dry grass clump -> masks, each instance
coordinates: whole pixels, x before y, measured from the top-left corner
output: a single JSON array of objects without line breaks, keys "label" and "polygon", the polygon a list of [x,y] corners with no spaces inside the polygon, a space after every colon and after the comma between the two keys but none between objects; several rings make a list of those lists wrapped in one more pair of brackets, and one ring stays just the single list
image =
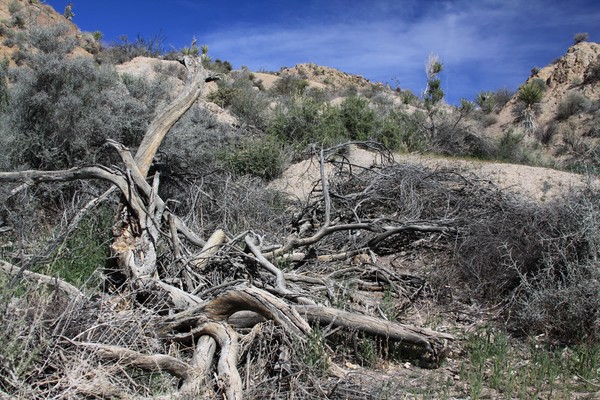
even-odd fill
[{"label": "dry grass clump", "polygon": [[[430,170],[416,165],[391,165],[380,171],[369,170],[333,184],[336,211],[341,215],[355,216],[364,221],[403,221],[408,224],[418,221],[432,221],[455,229],[455,233],[415,232],[379,243],[375,251],[381,254],[395,253],[411,248],[411,243],[425,243],[436,252],[440,267],[432,274],[431,280],[454,286],[454,296],[467,300],[477,298],[491,305],[502,305],[510,324],[522,332],[547,334],[562,341],[573,342],[600,339],[600,277],[597,266],[600,244],[599,218],[600,202],[592,190],[576,193],[543,204],[531,203],[501,191],[488,181],[450,169]],[[355,244],[369,242],[367,237]],[[435,274],[443,274],[442,278],[436,280]]]}]

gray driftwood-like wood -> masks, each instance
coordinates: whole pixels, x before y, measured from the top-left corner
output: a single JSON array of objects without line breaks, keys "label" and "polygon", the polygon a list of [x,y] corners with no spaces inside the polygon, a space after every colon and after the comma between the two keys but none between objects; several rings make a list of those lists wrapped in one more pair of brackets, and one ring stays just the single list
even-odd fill
[{"label": "gray driftwood-like wood", "polygon": [[[42,182],[59,182],[80,179],[100,179],[111,183],[120,191],[122,200],[113,230],[112,254],[121,270],[128,278],[126,287],[132,292],[164,293],[169,297],[171,308],[158,326],[153,327],[158,335],[168,341],[192,343],[194,350],[190,363],[165,354],[144,354],[123,347],[99,343],[72,342],[91,350],[101,357],[127,366],[152,371],[166,371],[181,380],[180,389],[173,388],[173,397],[193,398],[210,393],[233,400],[242,399],[242,382],[238,370],[239,345],[235,326],[252,326],[265,320],[273,321],[300,342],[305,342],[314,325],[341,327],[413,346],[437,360],[442,357],[446,341],[454,339],[451,335],[318,305],[313,292],[301,291],[288,282],[301,282],[320,286],[329,291],[331,278],[324,279],[286,274],[271,261],[279,257],[294,260],[303,260],[310,246],[337,232],[362,230],[377,233],[361,250],[351,250],[329,255],[320,255],[319,261],[341,260],[368,250],[390,237],[409,231],[446,233],[452,231],[450,227],[431,224],[382,225],[374,222],[337,223],[331,219],[331,202],[327,177],[324,170],[325,158],[323,150],[320,155],[324,216],[319,229],[310,236],[297,235],[273,250],[263,251],[260,241],[251,233],[242,234],[248,251],[243,256],[263,268],[260,272],[267,276],[260,289],[248,283],[227,288],[209,300],[201,298],[192,278],[203,271],[207,264],[221,252],[243,253],[220,229],[207,241],[197,236],[176,216],[170,212],[158,194],[160,178],[156,173],[149,183],[147,175],[157,150],[172,126],[197,100],[210,73],[202,67],[202,59],[185,57],[184,62],[189,73],[183,92],[155,118],[143,139],[135,157],[122,145],[114,141],[108,142],[120,155],[125,170],[100,166],[80,167],[62,171],[38,171],[0,172],[0,182],[19,182],[30,185]],[[176,280],[163,278],[157,265],[157,245],[161,240],[168,245],[186,272],[182,279],[187,287]],[[54,285],[74,299],[84,296],[79,290],[64,282],[28,271],[22,271],[27,278]],[[218,347],[217,378],[211,377],[211,369]],[[3,262],[0,268],[10,274],[16,269]],[[190,244],[202,249],[193,251],[187,248]]]}]

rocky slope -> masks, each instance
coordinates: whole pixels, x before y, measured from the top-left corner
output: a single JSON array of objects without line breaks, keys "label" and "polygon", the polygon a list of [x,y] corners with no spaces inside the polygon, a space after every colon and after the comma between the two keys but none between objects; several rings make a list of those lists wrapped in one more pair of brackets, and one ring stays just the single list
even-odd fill
[{"label": "rocky slope", "polygon": [[42,3],[36,0],[0,0],[0,58],[7,57],[13,66],[19,59],[19,51],[28,49],[27,37],[26,33],[34,27],[49,26],[59,24],[63,24],[69,27],[69,32],[78,40],[78,45],[74,50],[72,54],[86,56],[90,56],[99,50],[99,44],[91,33],[81,32],[77,26],[56,11],[50,6]]},{"label": "rocky slope", "polygon": [[[593,151],[597,144],[597,138],[600,134],[600,83],[597,79],[600,75],[600,44],[591,42],[581,42],[570,47],[564,56],[558,58],[551,64],[540,69],[534,68],[525,84],[537,80],[543,83],[545,90],[544,95],[540,103],[536,105],[535,121],[537,126],[532,136],[546,145],[546,149],[551,156],[561,158],[577,156],[572,153]],[[520,129],[519,101],[516,94],[499,112],[496,123],[489,127],[488,134],[496,137],[510,129]],[[573,106],[572,113],[567,106],[572,99],[580,103],[579,107]]]}]

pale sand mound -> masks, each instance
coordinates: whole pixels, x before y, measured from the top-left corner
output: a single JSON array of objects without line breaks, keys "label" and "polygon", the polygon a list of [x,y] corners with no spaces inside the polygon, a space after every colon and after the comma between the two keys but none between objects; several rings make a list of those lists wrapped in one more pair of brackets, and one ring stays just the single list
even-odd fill
[{"label": "pale sand mound", "polygon": [[[586,184],[586,177],[576,174],[546,168],[500,163],[416,155],[396,154],[395,158],[396,162],[403,163],[420,164],[433,169],[440,168],[454,168],[459,172],[472,173],[482,179],[488,179],[499,187],[510,191],[528,200],[539,201],[545,201],[566,192],[570,189],[583,188]],[[314,158],[290,166],[283,174],[282,177],[272,182],[269,187],[283,192],[303,202],[307,201],[314,184],[320,179],[318,160]],[[381,161],[375,153],[353,147],[350,151],[349,158],[350,162],[359,166],[368,167]],[[600,187],[600,181],[596,180],[592,183]],[[331,171],[331,167],[328,167],[327,171]]]},{"label": "pale sand mound", "polygon": [[[312,158],[292,165],[280,177],[269,184],[269,188],[275,189],[288,194],[292,197],[306,203],[313,188],[314,184],[320,180],[320,170],[317,156]],[[348,157],[349,162],[358,166],[367,168],[375,164],[382,164],[378,154],[365,150],[354,147],[351,147]],[[329,174],[332,170],[332,165],[327,165],[326,170]]]}]

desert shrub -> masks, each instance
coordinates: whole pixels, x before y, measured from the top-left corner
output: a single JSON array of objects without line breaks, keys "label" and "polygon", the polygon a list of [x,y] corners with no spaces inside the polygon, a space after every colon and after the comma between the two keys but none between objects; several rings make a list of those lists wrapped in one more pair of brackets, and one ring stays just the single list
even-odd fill
[{"label": "desert shrub", "polygon": [[233,68],[230,62],[226,61],[223,61],[217,58],[214,62],[210,62],[207,68],[216,72],[219,73],[226,75],[230,73],[231,72]]},{"label": "desert shrub", "polygon": [[577,194],[570,194],[549,205],[546,210],[554,216],[551,220],[553,231],[549,236],[544,230],[538,234],[543,240],[543,256],[540,270],[536,275],[523,273],[521,283],[524,294],[516,306],[518,325],[527,332],[545,333],[569,343],[586,340],[598,342],[600,338],[600,293],[598,286],[600,279],[600,269],[598,269],[598,257],[600,253],[600,232],[597,227],[600,220],[600,204],[598,195],[592,190]]},{"label": "desert shrub", "polygon": [[600,304],[600,293],[598,286],[600,275],[597,265],[597,261],[591,260],[587,262],[569,261],[562,271],[557,271],[551,265],[535,276],[528,279],[522,284],[528,295],[520,299],[517,309],[516,322],[521,329],[528,333],[542,333],[568,343],[575,343],[583,341],[591,341],[598,342],[600,338],[600,315],[598,311]]},{"label": "desert shrub", "polygon": [[217,90],[208,94],[207,100],[216,104],[223,108],[230,106],[233,100],[239,93],[239,88],[234,88],[232,84],[224,81],[218,81],[217,86]]},{"label": "desert shrub", "polygon": [[56,276],[78,287],[91,286],[98,283],[92,280],[95,271],[100,271],[105,265],[107,254],[107,246],[111,239],[110,232],[114,216],[111,207],[100,208],[100,209],[88,216],[79,224],[74,232],[70,235],[50,262],[43,269],[43,273],[52,276]]},{"label": "desert shrub", "polygon": [[62,26],[38,28],[31,31],[31,43],[37,47],[37,51],[25,54],[28,68],[19,68],[14,71],[8,107],[0,122],[0,126],[10,147],[3,149],[12,166],[45,169],[59,169],[96,161],[107,137],[128,142],[132,135],[132,131],[139,131],[145,127],[154,110],[132,98],[119,82],[119,78],[112,67],[100,67],[90,58],[70,57],[68,53],[73,44]]},{"label": "desert shrub", "polygon": [[596,60],[591,63],[590,64],[587,69],[585,75],[585,82],[588,83],[595,83],[600,81],[600,55]]},{"label": "desert shrub", "polygon": [[565,97],[559,102],[556,116],[558,120],[563,120],[568,118],[571,116],[584,112],[589,108],[590,102],[584,95],[579,92],[569,92],[566,97]]},{"label": "desert shrub", "polygon": [[348,137],[353,140],[365,140],[371,137],[375,130],[376,124],[376,116],[374,111],[369,106],[369,101],[365,98],[353,96],[345,99],[341,105],[341,116],[342,122],[346,130]]},{"label": "desert shrub", "polygon": [[252,81],[248,79],[247,75],[234,77],[233,81],[219,81],[217,91],[210,93],[207,99],[224,108],[229,108],[234,115],[242,122],[251,125],[262,128],[265,124],[268,101],[267,97],[261,92],[255,89]]},{"label": "desert shrub", "polygon": [[266,180],[271,180],[278,177],[283,171],[285,158],[282,146],[274,137],[264,137],[244,141],[241,145],[233,146],[223,150],[221,157],[224,168],[228,171],[236,175],[250,175],[262,178]]},{"label": "desert shrub", "polygon": [[77,42],[74,36],[69,34],[69,26],[62,24],[56,24],[58,25],[46,26],[34,26],[29,32],[29,43],[34,47],[44,54],[52,54],[58,57],[63,57],[74,49],[77,44]]},{"label": "desert shrub", "polygon": [[234,234],[252,229],[259,234],[268,236],[271,240],[288,234],[286,221],[289,217],[285,212],[289,204],[284,195],[277,191],[266,188],[264,180],[258,177],[247,175],[236,177],[226,173],[213,172],[194,181],[192,185],[186,185],[186,202],[177,206],[179,214],[185,209],[189,210],[191,216],[190,226],[201,235],[207,236],[213,233],[215,229],[223,229]]},{"label": "desert shrub", "polygon": [[496,90],[493,94],[495,104],[498,109],[501,109],[511,100],[515,93],[513,90],[506,88],[503,88]]},{"label": "desert shrub", "polygon": [[537,140],[539,140],[542,144],[546,145],[550,144],[554,136],[558,133],[559,129],[559,125],[556,123],[551,123],[545,127],[541,127],[535,130],[534,134]]},{"label": "desert shrub", "polygon": [[590,35],[586,32],[582,32],[580,33],[576,33],[573,38],[574,44],[577,44],[588,40],[589,36]]},{"label": "desert shrub", "polygon": [[281,140],[284,143],[294,144],[301,147],[305,146],[310,143],[315,143],[327,146],[335,143],[341,140],[345,137],[345,128],[341,118],[339,108],[330,105],[325,103],[318,102],[311,98],[304,98],[296,97],[279,105],[275,111],[275,115],[269,121],[267,127],[267,132]]},{"label": "desert shrub", "polygon": [[185,202],[187,197],[179,195],[177,191],[184,188],[187,177],[200,175],[217,169],[219,150],[237,144],[247,132],[241,129],[236,129],[218,122],[210,111],[194,105],[172,128],[169,134],[165,138],[161,146],[161,150],[155,163],[154,167],[161,172],[161,188],[164,198],[175,198]]},{"label": "desert shrub", "polygon": [[414,105],[418,103],[419,99],[417,95],[415,95],[413,91],[409,89],[403,89],[405,90],[401,90],[399,94],[403,104],[410,105]]},{"label": "desert shrub", "polygon": [[[460,274],[459,279],[465,283],[470,297],[480,297],[494,303],[507,302],[512,327],[531,334],[546,333],[565,342],[575,342],[587,339],[599,340],[600,336],[599,314],[600,296],[598,289],[598,271],[597,264],[600,236],[597,226],[600,207],[598,196],[591,191],[577,194],[539,204],[530,203],[503,194],[483,191],[473,205],[477,209],[486,203],[478,213],[479,217],[467,220],[457,244],[454,260]],[[486,201],[484,193],[490,196]]]},{"label": "desert shrub", "polygon": [[9,103],[9,97],[8,76],[8,70],[9,62],[8,58],[4,57],[0,63],[0,114],[5,111]]},{"label": "desert shrub", "polygon": [[11,15],[16,13],[20,11],[23,7],[21,3],[19,1],[15,0],[11,0],[8,4],[8,10]]},{"label": "desert shrub", "polygon": [[481,117],[481,121],[484,127],[488,127],[496,123],[497,123],[497,117],[496,115],[486,114]]},{"label": "desert shrub", "polygon": [[164,52],[163,46],[165,39],[164,34],[159,33],[153,36],[145,37],[138,34],[135,40],[131,41],[126,35],[120,36],[117,41],[109,44],[101,53],[97,58],[100,61],[115,64],[121,64],[131,60],[136,57],[140,56],[149,57],[160,57]]},{"label": "desert shrub", "polygon": [[410,114],[400,111],[394,111],[381,118],[377,128],[377,132],[375,138],[381,142],[390,149],[396,151],[405,151],[409,152],[418,151],[424,151],[428,149],[430,144],[427,136],[422,128],[425,118],[425,114],[418,112]]},{"label": "desert shrub", "polygon": [[508,161],[519,162],[523,160],[524,134],[516,132],[511,129],[505,131],[499,140],[498,143],[495,154],[495,158],[504,161]]},{"label": "desert shrub", "polygon": [[274,84],[270,91],[272,94],[280,96],[287,96],[302,95],[308,87],[308,81],[298,76],[290,74],[283,74]]},{"label": "desert shrub", "polygon": [[241,122],[257,127],[262,128],[265,126],[267,114],[266,114],[269,102],[268,98],[261,92],[255,89],[252,81],[246,80],[237,80],[234,84],[235,94],[231,100],[230,106],[233,113]]},{"label": "desert shrub", "polygon": [[97,31],[92,32],[92,36],[95,41],[101,41],[103,37],[103,33],[101,31],[97,30]]}]

